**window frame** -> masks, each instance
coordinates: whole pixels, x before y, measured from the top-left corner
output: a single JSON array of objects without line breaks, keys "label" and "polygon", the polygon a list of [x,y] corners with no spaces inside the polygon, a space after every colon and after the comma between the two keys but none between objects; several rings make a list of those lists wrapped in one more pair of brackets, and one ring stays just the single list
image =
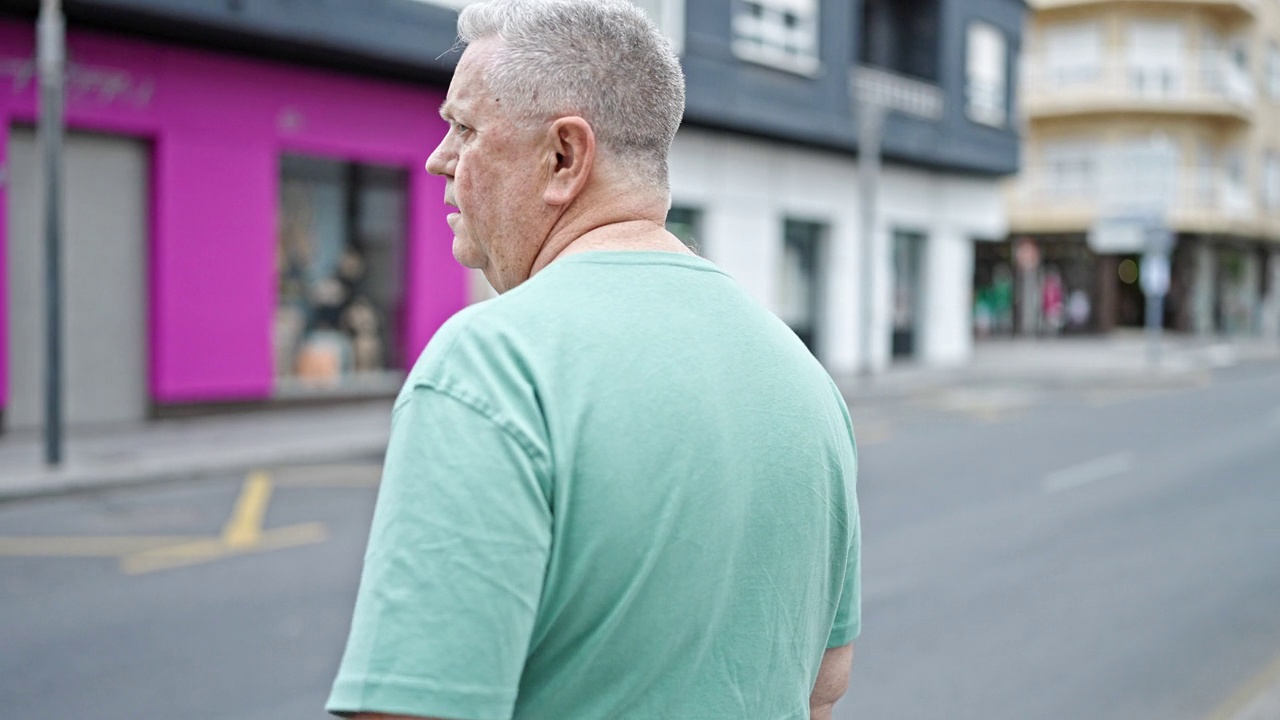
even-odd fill
[{"label": "window frame", "polygon": [[[730,22],[731,49],[738,59],[806,77],[815,77],[821,70],[821,0],[733,0]],[[765,42],[770,35],[780,36],[788,32],[794,37],[802,33],[808,36],[807,49],[783,39],[780,44]],[[785,19],[781,26],[765,24],[766,19],[789,16],[796,17],[795,26],[787,29]],[[789,13],[788,8],[794,9],[801,5],[807,6],[808,13]]]},{"label": "window frame", "polygon": [[[1010,124],[1010,89],[1011,61],[1009,37],[1000,27],[988,21],[979,19],[968,22],[965,34],[965,115],[971,122],[988,127],[1005,128]],[[979,36],[981,32],[997,44],[992,49],[999,65],[998,77],[981,77],[975,67],[983,60],[979,56],[978,41],[986,41]],[[989,96],[983,100],[979,90]]]}]

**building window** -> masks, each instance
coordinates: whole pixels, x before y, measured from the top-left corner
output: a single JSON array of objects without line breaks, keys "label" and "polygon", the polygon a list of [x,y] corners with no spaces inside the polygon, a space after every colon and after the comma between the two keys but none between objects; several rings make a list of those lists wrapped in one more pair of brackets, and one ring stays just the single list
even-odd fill
[{"label": "building window", "polygon": [[1135,22],[1129,29],[1127,51],[1127,69],[1130,89],[1138,95],[1154,98],[1176,97],[1184,91],[1186,51],[1186,43],[1182,25],[1176,22],[1154,21]]},{"label": "building window", "polygon": [[924,279],[924,258],[926,239],[923,234],[898,230],[893,232],[893,285],[891,353],[894,358],[908,358],[916,356],[919,351],[919,336],[923,327],[922,308],[925,290]]},{"label": "building window", "polygon": [[634,4],[643,9],[668,38],[671,42],[676,53],[683,53],[685,29],[685,0],[631,0]]},{"label": "building window", "polygon": [[280,392],[365,386],[376,389],[399,378],[403,351],[397,327],[401,306],[406,218],[406,175],[402,170],[299,156],[282,158],[278,255],[278,301],[274,330],[275,371]]},{"label": "building window", "polygon": [[1092,197],[1097,180],[1097,157],[1094,143],[1079,141],[1061,141],[1046,144],[1043,151],[1044,163],[1044,192],[1050,196],[1063,199],[1086,199]]},{"label": "building window", "polygon": [[966,80],[967,116],[975,122],[995,127],[1003,127],[1007,121],[1008,69],[1007,42],[1002,32],[993,25],[983,22],[970,23],[967,33]]},{"label": "building window", "polygon": [[819,0],[735,0],[732,24],[733,50],[736,56],[742,59],[805,75],[814,75],[820,67],[818,33]]},{"label": "building window", "polygon": [[701,233],[702,212],[690,207],[673,206],[668,213],[666,221],[666,229],[678,238],[687,246],[699,254],[703,253],[703,245]]},{"label": "building window", "polygon": [[1066,87],[1097,82],[1101,76],[1103,47],[1101,26],[1095,22],[1056,25],[1046,28],[1043,38],[1044,55],[1043,60],[1048,82],[1051,87]]},{"label": "building window", "polygon": [[1265,207],[1273,213],[1280,211],[1280,153],[1273,151],[1268,151],[1266,155],[1263,182],[1263,197]]},{"label": "building window", "polygon": [[858,36],[858,62],[934,83],[939,82],[940,15],[939,0],[864,0]]},{"label": "building window", "polygon": [[823,236],[825,228],[822,224],[789,219],[784,222],[784,243],[779,290],[778,316],[790,327],[812,352],[817,353],[818,341],[818,329],[821,313],[822,283],[820,274]]}]

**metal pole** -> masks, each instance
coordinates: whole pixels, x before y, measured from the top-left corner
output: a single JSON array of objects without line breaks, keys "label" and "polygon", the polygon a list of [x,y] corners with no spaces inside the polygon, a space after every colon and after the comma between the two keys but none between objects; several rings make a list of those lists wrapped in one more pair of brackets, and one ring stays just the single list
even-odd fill
[{"label": "metal pole", "polygon": [[39,113],[39,131],[43,154],[45,188],[44,205],[45,224],[47,329],[45,442],[45,461],[50,465],[59,465],[62,460],[62,422],[61,273],[61,159],[62,151],[65,51],[65,27],[60,0],[42,0],[38,24],[38,68],[41,93]]},{"label": "metal pole", "polygon": [[1162,323],[1164,294],[1152,293],[1146,295],[1146,327],[1148,339],[1148,359],[1151,366],[1158,366],[1161,359]]},{"label": "metal pole", "polygon": [[861,375],[872,376],[877,371],[873,357],[873,332],[875,299],[874,282],[878,258],[876,236],[878,220],[878,191],[882,162],[882,136],[887,110],[879,104],[864,99],[859,102],[859,183],[862,261],[861,324],[860,332],[861,358]]}]

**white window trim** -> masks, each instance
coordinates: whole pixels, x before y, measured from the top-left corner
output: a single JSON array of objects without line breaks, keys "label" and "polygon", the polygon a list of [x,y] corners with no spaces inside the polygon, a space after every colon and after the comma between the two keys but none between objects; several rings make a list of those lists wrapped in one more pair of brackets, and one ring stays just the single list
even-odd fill
[{"label": "white window trim", "polygon": [[731,33],[733,38],[732,47],[735,56],[742,60],[809,77],[817,76],[821,69],[820,53],[821,43],[819,18],[820,0],[750,0],[753,4],[773,6],[769,9],[779,12],[791,11],[799,18],[798,27],[808,31],[812,40],[812,54],[789,53],[777,46],[757,41],[751,37],[756,33],[746,27],[757,20],[745,14],[748,0],[734,0]]},{"label": "white window trim", "polygon": [[646,11],[658,27],[670,41],[675,52],[682,55],[685,47],[686,17],[686,0],[632,0],[632,2]]},{"label": "white window trim", "polygon": [[[966,30],[965,81],[965,100],[966,116],[975,123],[996,128],[1007,127],[1010,117],[1009,97],[1010,81],[1009,39],[998,26],[988,22],[976,20],[970,22]],[[998,41],[999,56],[997,60],[1000,78],[978,77],[976,64],[977,58],[974,44],[978,33],[989,33],[988,37]],[[977,88],[992,95],[990,99],[975,102],[975,81],[992,86]]]}]

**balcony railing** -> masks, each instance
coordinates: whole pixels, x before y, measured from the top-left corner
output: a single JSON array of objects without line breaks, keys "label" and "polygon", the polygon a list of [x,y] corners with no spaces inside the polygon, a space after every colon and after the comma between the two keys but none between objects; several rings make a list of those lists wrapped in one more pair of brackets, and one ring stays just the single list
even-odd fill
[{"label": "balcony railing", "polygon": [[[1251,18],[1257,16],[1259,0],[1168,0],[1169,4],[1181,7],[1198,6],[1210,9],[1215,9],[1233,14],[1239,17]],[[1037,0],[1035,6],[1038,11],[1045,11],[1074,8],[1084,6],[1099,5],[1113,0]],[[1159,0],[1149,0],[1154,3]]]},{"label": "balcony railing", "polygon": [[[1015,225],[1035,225],[1042,221],[1050,225],[1085,227],[1110,208],[1113,198],[1110,194],[1119,181],[1102,173],[1080,169],[1066,175],[1042,165],[1025,165],[1010,189],[1008,198]],[[1259,209],[1255,192],[1248,184],[1234,178],[1222,167],[1186,167],[1176,172],[1171,182],[1166,182],[1169,220],[1177,227],[1202,227],[1256,220]],[[1150,184],[1161,185],[1161,179],[1150,178]]]},{"label": "balcony railing", "polygon": [[1124,111],[1201,113],[1248,118],[1255,105],[1254,83],[1247,69],[1239,66],[1223,51],[1186,53],[1177,63],[1140,63],[1112,55],[1099,62],[1049,62],[1044,56],[1030,55],[1023,62],[1022,94],[1026,111],[1030,116],[1062,114],[1066,115]]}]

